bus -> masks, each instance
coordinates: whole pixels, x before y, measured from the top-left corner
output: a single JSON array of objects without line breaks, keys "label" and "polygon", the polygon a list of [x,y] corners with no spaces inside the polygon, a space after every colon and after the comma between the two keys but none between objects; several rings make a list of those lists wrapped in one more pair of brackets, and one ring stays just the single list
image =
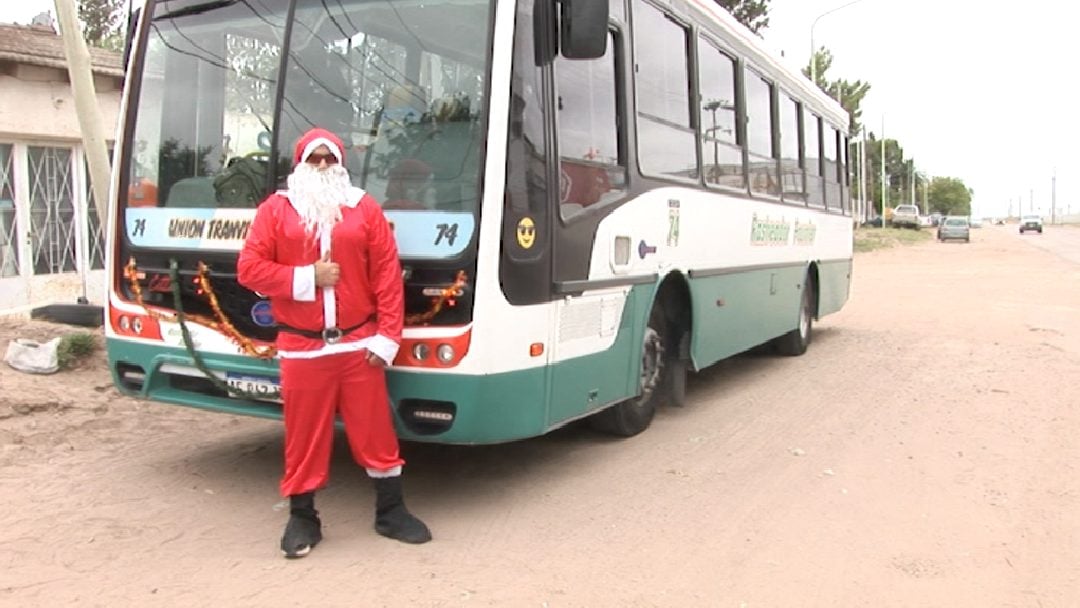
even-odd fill
[{"label": "bus", "polygon": [[684,402],[687,374],[763,344],[786,356],[806,351],[816,319],[839,310],[848,298],[852,269],[853,226],[847,165],[848,114],[710,0],[148,0],[135,26],[124,94],[108,234],[107,352],[114,383],[124,392],[159,402],[271,419],[281,417],[273,312],[268,300],[236,283],[236,257],[260,200],[285,182],[296,137],[314,125],[332,130],[344,140],[350,179],[381,202],[396,235],[406,295],[406,325],[399,355],[387,372],[394,421],[402,439],[453,444],[499,443],[539,436],[582,418],[615,435],[632,436],[648,428],[659,406]]}]

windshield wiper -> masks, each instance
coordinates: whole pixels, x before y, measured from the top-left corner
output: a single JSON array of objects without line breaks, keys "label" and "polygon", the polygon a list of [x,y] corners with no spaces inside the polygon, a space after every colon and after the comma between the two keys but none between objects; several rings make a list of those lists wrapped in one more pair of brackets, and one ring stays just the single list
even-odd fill
[{"label": "windshield wiper", "polygon": [[161,20],[200,14],[204,13],[208,11],[233,5],[241,0],[213,0],[213,1],[197,4],[183,8],[160,15],[155,15],[151,21],[157,21]]}]

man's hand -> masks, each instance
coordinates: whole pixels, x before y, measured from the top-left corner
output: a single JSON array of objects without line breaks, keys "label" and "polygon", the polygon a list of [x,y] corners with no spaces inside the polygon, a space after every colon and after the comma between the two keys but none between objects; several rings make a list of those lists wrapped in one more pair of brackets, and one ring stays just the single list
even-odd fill
[{"label": "man's hand", "polygon": [[317,287],[333,287],[340,279],[340,268],[338,263],[330,261],[330,253],[328,250],[319,261],[314,263],[315,281]]},{"label": "man's hand", "polygon": [[369,351],[367,361],[369,365],[376,367],[385,367],[386,363],[381,357],[374,353]]}]

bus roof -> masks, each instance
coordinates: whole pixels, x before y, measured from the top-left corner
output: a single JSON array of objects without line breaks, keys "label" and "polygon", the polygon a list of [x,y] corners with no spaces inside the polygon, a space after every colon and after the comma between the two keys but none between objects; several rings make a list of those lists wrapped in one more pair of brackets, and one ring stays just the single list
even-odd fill
[{"label": "bus roof", "polygon": [[728,48],[748,61],[752,66],[764,71],[763,75],[776,82],[781,88],[791,93],[843,133],[848,134],[849,115],[838,102],[827,95],[804,75],[777,58],[773,52],[766,48],[761,39],[736,20],[714,0],[651,0],[667,7],[676,14],[686,15],[732,48]]}]

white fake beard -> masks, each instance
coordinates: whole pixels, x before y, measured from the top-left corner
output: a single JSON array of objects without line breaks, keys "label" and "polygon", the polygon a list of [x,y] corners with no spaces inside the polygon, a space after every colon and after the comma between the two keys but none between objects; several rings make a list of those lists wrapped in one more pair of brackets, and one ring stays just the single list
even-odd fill
[{"label": "white fake beard", "polygon": [[340,165],[331,165],[320,171],[318,167],[301,162],[287,178],[289,196],[296,206],[306,232],[318,236],[331,228],[342,219],[341,206],[346,203],[351,183],[346,169]]}]

